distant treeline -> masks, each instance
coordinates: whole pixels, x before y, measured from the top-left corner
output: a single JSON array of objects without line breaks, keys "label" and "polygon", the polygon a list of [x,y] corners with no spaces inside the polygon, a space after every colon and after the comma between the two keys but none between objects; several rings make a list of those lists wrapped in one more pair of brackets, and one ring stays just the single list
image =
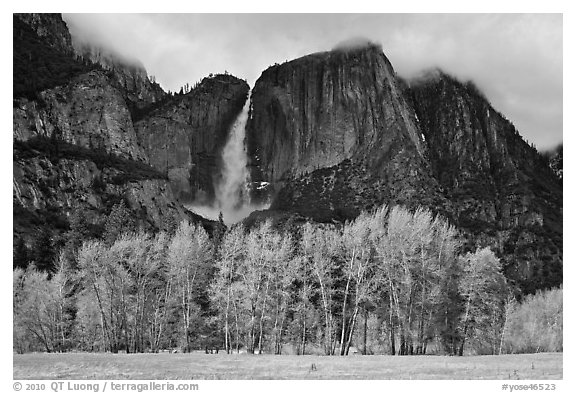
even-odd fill
[{"label": "distant treeline", "polygon": [[410,355],[437,353],[454,355],[562,351],[562,289],[540,292],[518,303],[514,291],[507,282],[495,255],[487,248],[460,255],[457,231],[442,218],[422,209],[411,212],[399,206],[384,207],[339,227],[307,224],[299,226],[289,224],[275,229],[269,221],[248,230],[239,225],[227,230],[221,223],[210,237],[201,226],[183,222],[171,232],[161,232],[156,234],[134,233],[125,223],[130,219],[118,209],[107,222],[104,237],[88,241],[82,240],[82,220],[78,220],[67,245],[56,258],[55,265],[14,269],[14,350],[20,353],[37,350],[50,352],[71,350],[98,351],[155,352],[167,349],[260,353],[348,355],[353,352]]}]

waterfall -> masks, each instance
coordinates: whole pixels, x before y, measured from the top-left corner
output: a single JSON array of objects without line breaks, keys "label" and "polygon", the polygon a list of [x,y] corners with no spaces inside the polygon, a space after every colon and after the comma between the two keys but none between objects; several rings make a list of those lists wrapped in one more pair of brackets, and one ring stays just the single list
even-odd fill
[{"label": "waterfall", "polygon": [[242,110],[234,122],[226,144],[223,149],[222,154],[223,169],[222,169],[221,178],[215,186],[215,195],[216,197],[215,206],[225,212],[229,212],[239,208],[246,203],[249,202],[246,187],[248,181],[249,175],[247,168],[247,155],[244,142],[245,138],[245,129],[248,118],[250,99],[248,98]]},{"label": "waterfall", "polygon": [[222,212],[225,223],[229,224],[237,222],[248,216],[254,210],[268,207],[251,204],[248,191],[249,173],[247,166],[248,161],[245,143],[245,129],[249,115],[250,101],[250,94],[242,110],[235,120],[230,130],[228,139],[222,151],[222,166],[220,176],[215,178],[214,188],[215,192],[215,201],[209,205],[192,205],[187,207],[198,214],[213,220],[217,220],[220,212]]}]

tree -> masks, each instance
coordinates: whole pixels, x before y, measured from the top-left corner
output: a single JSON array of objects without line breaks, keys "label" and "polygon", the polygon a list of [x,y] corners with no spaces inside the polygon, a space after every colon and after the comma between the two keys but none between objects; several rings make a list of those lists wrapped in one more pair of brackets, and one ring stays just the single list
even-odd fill
[{"label": "tree", "polygon": [[154,239],[142,233],[137,234],[124,234],[110,247],[110,255],[115,261],[119,269],[125,269],[126,274],[121,274],[119,284],[119,294],[122,313],[122,323],[124,338],[124,346],[127,352],[144,352],[146,345],[152,341],[155,346],[157,341],[162,332],[155,329],[162,329],[162,324],[159,320],[154,328],[155,338],[148,337],[149,315],[157,315],[159,305],[154,297],[158,294],[157,290],[164,285],[160,270],[163,262],[166,246],[166,234],[160,233]]},{"label": "tree", "polygon": [[187,351],[191,349],[192,326],[200,316],[200,308],[198,302],[202,289],[206,287],[210,261],[212,254],[212,244],[205,230],[200,226],[183,221],[168,246],[167,262],[168,270],[168,279],[173,289],[172,295],[176,302],[176,308],[180,317],[181,335],[181,346]]},{"label": "tree", "polygon": [[[291,265],[292,244],[290,236],[282,236],[271,229],[271,222],[267,221],[248,236],[248,249],[247,258],[250,259],[253,251],[257,250],[255,254],[257,258],[263,257],[262,269],[264,274],[260,307],[259,325],[258,352],[262,353],[264,347],[265,327],[266,321],[274,319],[273,331],[275,338],[275,352],[280,350],[285,313],[287,305],[286,293],[292,281],[291,275],[287,274],[286,268]],[[274,316],[268,315],[275,309]],[[257,236],[251,236],[254,232]]]},{"label": "tree", "polygon": [[[74,347],[85,351],[142,352],[180,345],[186,352],[197,346],[225,347],[227,352],[245,347],[251,353],[271,352],[281,354],[290,342],[299,355],[318,347],[328,355],[347,355],[353,345],[371,353],[383,351],[401,355],[426,354],[431,340],[439,340],[446,353],[501,353],[519,351],[562,350],[562,301],[557,292],[525,299],[526,305],[515,305],[497,259],[488,248],[457,258],[459,243],[457,231],[445,220],[424,209],[408,210],[400,206],[381,208],[369,214],[363,213],[353,221],[337,225],[305,224],[300,228],[277,231],[268,220],[248,230],[237,224],[225,232],[222,221],[211,239],[200,225],[182,222],[172,235],[162,231],[155,235],[134,232],[126,206],[119,202],[107,219],[106,241],[82,240],[87,232],[81,212],[72,215],[67,245],[71,249],[77,248],[78,270],[70,269],[67,260],[71,253],[63,252],[50,259],[53,267],[48,271],[41,271],[32,264],[25,270],[16,267],[13,274],[14,330],[14,349],[19,352],[34,350],[61,351]],[[34,241],[42,249],[54,253],[49,232]],[[15,245],[14,254],[25,253],[22,242]],[[39,250],[33,250],[34,261],[41,260]]]},{"label": "tree", "polygon": [[103,237],[106,245],[111,245],[121,234],[126,233],[134,232],[136,228],[136,224],[132,216],[133,216],[132,212],[126,207],[124,200],[123,200],[113,206],[110,213],[106,219]]},{"label": "tree", "polygon": [[220,246],[222,242],[227,229],[223,219],[223,214],[220,210],[218,218],[218,222],[214,230],[212,239],[213,239],[215,254],[215,259],[218,259],[218,255],[220,248]]},{"label": "tree", "polygon": [[[240,288],[243,294],[244,300],[241,305],[241,310],[248,317],[247,336],[247,352],[254,353],[258,339],[259,350],[261,350],[263,315],[267,306],[270,286],[270,280],[271,264],[274,258],[275,246],[277,242],[274,236],[271,232],[271,223],[268,221],[250,231],[246,237],[246,254],[242,264],[238,265],[238,271]],[[259,332],[257,339],[257,331]]]},{"label": "tree", "polygon": [[13,251],[13,268],[15,269],[19,268],[22,269],[26,269],[30,261],[30,253],[25,243],[24,239],[21,237],[16,240]]},{"label": "tree", "polygon": [[[343,301],[341,343],[340,355],[347,355],[352,342],[355,328],[360,307],[373,299],[375,284],[375,268],[374,264],[375,260],[373,247],[369,242],[370,234],[371,221],[375,219],[378,220],[379,216],[375,215],[362,214],[355,220],[351,223],[345,225],[343,232],[342,239],[345,264],[344,269],[344,273],[347,278]],[[346,313],[347,300],[349,296],[353,297],[351,316],[348,317]],[[345,336],[346,332],[348,335],[347,339]],[[345,329],[348,324],[348,330]]]},{"label": "tree", "polygon": [[63,249],[64,255],[64,259],[68,264],[67,268],[75,272],[78,268],[76,261],[78,249],[80,248],[83,242],[92,238],[91,232],[86,214],[83,208],[79,207],[71,213],[69,220],[70,229],[65,233],[65,243]]},{"label": "tree", "polygon": [[312,268],[307,259],[303,258],[301,255],[297,255],[292,261],[288,275],[292,274],[294,276],[296,288],[295,301],[291,306],[291,310],[294,314],[293,319],[293,324],[292,339],[296,344],[299,354],[305,355],[308,338],[312,329],[313,322],[316,316],[314,304],[312,300],[315,293],[314,286],[314,278]]},{"label": "tree", "polygon": [[402,355],[426,353],[427,344],[435,335],[435,324],[444,318],[440,317],[442,306],[452,307],[443,296],[446,292],[448,285],[457,285],[455,281],[445,281],[445,277],[449,276],[454,264],[457,245],[456,230],[440,217],[435,217],[428,211],[420,208],[412,213],[399,205],[389,209],[385,206],[366,218],[370,223],[370,238],[373,245],[377,264],[375,265],[376,287],[385,301],[380,301],[377,307],[380,313],[387,313],[387,327],[391,354],[397,354],[396,337],[401,341],[397,352]]},{"label": "tree", "polygon": [[[416,328],[416,354],[425,354],[428,342],[437,334],[435,324],[441,323],[443,312],[443,304],[449,308],[457,308],[458,303],[452,302],[445,296],[456,288],[453,282],[444,280],[451,275],[457,260],[456,254],[459,246],[456,229],[444,219],[438,216],[434,217],[428,210],[417,209],[414,213],[414,218],[416,238],[419,245],[419,256],[415,260],[415,280],[418,288],[418,295],[415,299],[415,308],[418,312],[415,316]],[[452,287],[443,287],[443,285],[452,285]]]},{"label": "tree", "polygon": [[[224,330],[225,348],[228,354],[232,349],[231,326],[235,321],[236,331],[236,348],[239,349],[239,335],[238,316],[236,312],[237,308],[234,303],[234,284],[238,279],[237,269],[239,264],[242,263],[245,253],[244,245],[245,241],[244,230],[242,226],[236,226],[224,234],[221,244],[218,258],[216,261],[216,270],[214,278],[210,287],[210,298],[213,305],[218,311]],[[235,319],[231,320],[231,313],[234,313]]]},{"label": "tree", "polygon": [[122,343],[123,333],[122,329],[125,322],[127,300],[124,296],[128,282],[128,274],[123,266],[117,263],[115,259],[119,250],[118,247],[114,249],[107,247],[99,241],[90,241],[84,243],[78,253],[78,263],[81,274],[81,278],[84,284],[79,296],[79,313],[95,316],[91,313],[85,312],[80,306],[85,305],[90,306],[96,303],[99,315],[99,320],[89,319],[83,321],[89,325],[81,327],[87,330],[92,330],[93,324],[98,324],[101,332],[102,347],[114,353],[118,352]]},{"label": "tree", "polygon": [[143,281],[144,286],[140,287],[142,292],[148,292],[148,296],[145,295],[145,309],[142,310],[148,332],[150,349],[155,353],[160,349],[163,340],[166,334],[170,317],[170,301],[172,297],[172,283],[167,276],[167,258],[168,246],[170,239],[167,233],[161,232],[155,237],[151,246],[148,251],[147,261],[148,267],[146,276],[148,281]]},{"label": "tree", "polygon": [[283,235],[277,234],[276,243],[276,250],[270,272],[271,288],[271,315],[269,319],[274,321],[271,330],[271,334],[274,340],[274,354],[281,354],[283,344],[283,340],[286,329],[286,324],[288,313],[294,311],[292,303],[293,293],[293,286],[302,278],[299,273],[299,269],[301,265],[301,258],[295,253],[293,239],[287,234]]},{"label": "tree", "polygon": [[310,264],[315,282],[317,286],[321,301],[322,312],[324,317],[324,350],[326,355],[333,355],[336,347],[336,333],[335,320],[333,310],[336,287],[335,272],[337,265],[337,259],[340,252],[339,248],[341,244],[340,235],[338,231],[330,228],[322,229],[316,229],[309,223],[304,226],[301,243],[301,250],[305,263]]},{"label": "tree", "polygon": [[16,352],[20,354],[24,353],[30,349],[30,345],[33,340],[30,336],[30,332],[27,330],[25,325],[21,323],[20,316],[23,302],[25,301],[24,294],[24,284],[25,270],[21,268],[15,268],[13,271],[13,345]]},{"label": "tree", "polygon": [[413,215],[402,207],[396,206],[390,210],[385,219],[381,214],[380,220],[376,220],[375,226],[379,221],[384,223],[374,230],[372,236],[375,247],[376,256],[379,261],[379,276],[378,280],[386,293],[388,299],[389,331],[391,354],[396,354],[396,333],[399,332],[400,346],[398,353],[402,355],[409,354],[412,347],[413,305],[415,287],[413,277],[411,262],[417,255],[417,245],[412,228]]},{"label": "tree", "polygon": [[15,299],[14,318],[16,345],[20,348],[27,346],[19,340],[24,337],[30,346],[30,341],[34,341],[41,345],[46,352],[64,351],[70,347],[69,340],[71,325],[71,319],[68,306],[72,300],[68,283],[69,278],[60,266],[51,279],[49,279],[48,273],[37,270],[34,266],[30,266],[25,272],[19,269],[14,270]]},{"label": "tree", "polygon": [[[214,281],[210,291],[213,303],[218,308],[224,332],[225,343],[228,353],[231,348],[231,325],[235,325],[236,335],[236,348],[239,348],[240,335],[244,337],[247,351],[251,353],[264,351],[266,338],[273,337],[275,352],[279,351],[287,305],[287,288],[290,284],[286,272],[291,260],[292,246],[290,237],[284,237],[272,230],[270,222],[265,222],[246,234],[242,227],[235,227],[224,235]],[[274,321],[271,327],[269,321]]]},{"label": "tree", "polygon": [[550,352],[561,352],[563,348],[563,287],[538,292],[533,295],[527,295],[520,303],[512,302],[508,304],[508,315],[507,328],[503,333],[502,340],[503,353],[527,353]]},{"label": "tree", "polygon": [[32,256],[32,259],[37,269],[44,272],[53,272],[55,269],[55,263],[56,253],[52,239],[52,235],[48,229],[42,229],[36,238],[34,244]]},{"label": "tree", "polygon": [[493,329],[499,329],[495,337],[489,337],[491,353],[497,354],[497,345],[500,334],[501,318],[504,314],[507,291],[507,286],[505,278],[501,271],[499,260],[489,248],[478,249],[475,253],[467,253],[461,260],[463,272],[460,282],[460,291],[465,303],[461,324],[462,338],[458,355],[463,356],[466,339],[477,337],[484,332],[488,332]]}]

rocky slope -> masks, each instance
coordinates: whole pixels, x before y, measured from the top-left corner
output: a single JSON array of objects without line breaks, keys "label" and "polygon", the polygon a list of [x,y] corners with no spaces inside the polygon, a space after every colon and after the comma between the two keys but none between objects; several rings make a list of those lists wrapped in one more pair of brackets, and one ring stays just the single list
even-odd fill
[{"label": "rocky slope", "polygon": [[378,46],[370,44],[362,47],[315,54],[271,67],[263,73],[256,83],[253,93],[251,117],[248,126],[248,148],[252,158],[252,179],[271,183],[272,208],[276,213],[291,212],[322,221],[340,221],[354,217],[362,210],[386,203],[414,206],[423,205],[446,216],[464,232],[468,250],[480,245],[492,245],[502,258],[507,276],[527,292],[562,283],[562,185],[551,171],[546,160],[522,139],[512,124],[496,111],[471,83],[462,83],[435,69],[423,77],[407,82],[397,77],[391,65]]},{"label": "rocky slope", "polygon": [[115,159],[111,156],[101,160],[92,156],[88,150],[79,149],[73,145],[59,144],[59,151],[54,154],[45,148],[51,144],[49,140],[40,143],[16,142],[14,150],[13,171],[14,237],[23,237],[29,241],[35,237],[35,231],[43,227],[52,229],[55,234],[67,230],[69,215],[76,210],[82,210],[92,224],[102,226],[105,218],[114,205],[124,200],[132,212],[140,227],[147,230],[152,229],[165,228],[187,217],[186,211],[176,202],[166,179],[146,165],[139,165],[130,160]]},{"label": "rocky slope", "polygon": [[196,200],[212,200],[214,196],[214,177],[220,173],[221,161],[221,151],[227,139],[229,128],[242,108],[247,98],[249,87],[246,82],[233,76],[222,74],[205,78],[187,94],[174,96],[145,115],[135,123],[139,142],[146,152],[150,164],[169,177],[174,193],[184,203]]},{"label": "rocky slope", "polygon": [[[95,225],[100,225],[114,204],[124,199],[142,228],[157,229],[189,216],[173,196],[167,177],[150,166],[145,152],[138,144],[125,92],[115,77],[101,67],[79,61],[74,56],[69,34],[60,16],[56,14],[15,15],[14,73],[19,76],[15,80],[13,118],[13,188],[14,238],[24,238],[28,244],[37,236],[38,230],[50,230],[55,240],[68,226],[68,218],[75,209],[85,210],[87,218]],[[17,91],[16,84],[23,79],[33,81]],[[29,65],[29,59],[36,60],[39,67]]]},{"label": "rocky slope", "polygon": [[434,70],[421,77],[411,81],[409,91],[425,137],[434,174],[438,180],[455,209],[455,220],[459,226],[471,232],[477,243],[491,245],[498,250],[509,278],[513,279],[526,289],[532,290],[536,287],[559,284],[562,280],[562,183],[549,168],[547,160],[523,140],[511,122],[495,110],[472,83],[462,83],[438,70]]},{"label": "rocky slope", "polygon": [[72,39],[66,23],[62,19],[60,14],[48,13],[37,13],[31,14],[20,13],[14,14],[14,18],[25,23],[28,26],[49,46],[67,55],[74,55],[74,50],[72,44]]},{"label": "rocky slope", "polygon": [[126,59],[120,55],[106,49],[87,43],[78,41],[73,38],[72,42],[74,49],[78,56],[100,65],[104,69],[110,71],[113,80],[115,80],[119,86],[129,107],[133,113],[141,111],[150,105],[158,102],[165,98],[166,94],[159,85],[150,79],[145,68],[139,61],[131,59]]},{"label": "rocky slope", "polygon": [[70,143],[141,161],[146,160],[146,156],[138,144],[130,114],[121,90],[101,71],[94,70],[72,78],[66,84],[39,92],[36,100],[31,101],[24,99],[19,99],[13,111],[14,139],[27,140],[38,135],[57,138]]}]

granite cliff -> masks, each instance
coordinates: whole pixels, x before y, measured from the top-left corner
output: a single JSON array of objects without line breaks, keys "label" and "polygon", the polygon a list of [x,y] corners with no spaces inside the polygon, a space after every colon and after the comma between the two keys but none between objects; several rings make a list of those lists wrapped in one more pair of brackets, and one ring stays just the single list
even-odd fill
[{"label": "granite cliff", "polygon": [[154,80],[149,77],[145,68],[138,60],[132,59],[127,59],[116,53],[101,47],[88,43],[75,40],[73,36],[72,42],[75,52],[80,57],[100,66],[105,70],[107,70],[122,92],[128,106],[132,113],[135,114],[149,106],[160,101],[165,98],[167,94]]},{"label": "granite cliff", "polygon": [[62,53],[69,55],[74,55],[74,49],[72,45],[72,38],[66,24],[62,19],[60,14],[48,13],[19,13],[14,15],[13,22],[17,22],[21,21],[34,31],[38,37],[44,41],[46,45]]},{"label": "granite cliff", "polygon": [[129,95],[113,72],[76,56],[66,25],[58,14],[16,14],[14,18],[14,70],[13,141],[13,194],[14,238],[31,243],[40,231],[50,230],[54,243],[68,227],[70,214],[81,209],[95,227],[102,227],[103,221],[114,205],[124,201],[133,214],[139,226],[145,229],[164,228],[187,217],[193,219],[174,198],[167,177],[149,165],[146,153],[138,144],[129,104],[126,99]]},{"label": "granite cliff", "polygon": [[[267,68],[256,82],[252,91],[246,134],[253,202],[271,201],[270,210],[253,214],[248,223],[266,216],[340,223],[385,203],[428,208],[445,216],[462,231],[464,251],[488,244],[499,254],[506,275],[526,293],[562,283],[562,149],[545,157],[522,139],[514,125],[495,109],[472,82],[462,82],[436,69],[410,80],[399,78],[378,44],[366,43],[313,54]],[[230,74],[210,76],[179,94],[164,93],[140,64],[101,48],[74,42],[59,14],[14,14],[14,110],[13,114],[14,162],[13,193],[15,238],[33,239],[40,228],[51,228],[56,236],[68,228],[70,214],[80,208],[94,225],[99,225],[115,204],[124,201],[142,227],[151,230],[168,227],[183,218],[201,220],[184,209],[182,203],[211,201],[222,164],[220,156],[232,124],[246,102],[250,86]]]},{"label": "granite cliff", "polygon": [[562,183],[549,168],[547,160],[524,141],[511,123],[493,107],[472,83],[463,83],[435,69],[407,82],[398,77],[379,46],[366,43],[362,46],[314,54],[279,65],[275,65],[264,71],[254,87],[247,138],[253,180],[272,183],[266,192],[254,195],[260,198],[272,197],[271,215],[294,213],[320,221],[341,221],[355,217],[361,211],[385,203],[427,207],[446,216],[463,231],[466,249],[490,244],[502,259],[507,276],[526,291],[559,284],[562,280]]},{"label": "granite cliff", "polygon": [[205,78],[187,94],[177,95],[167,100],[151,110],[135,123],[139,143],[145,150],[151,165],[166,175],[169,179],[175,194],[182,203],[201,200],[210,201],[214,196],[214,181],[221,166],[221,151],[227,139],[229,129],[235,118],[241,110],[247,98],[249,88],[246,82],[231,75],[219,74]]},{"label": "granite cliff", "polygon": [[36,136],[54,137],[69,143],[92,149],[102,150],[139,161],[146,161],[144,151],[139,147],[129,111],[122,92],[103,71],[93,70],[71,78],[66,84],[38,92],[36,100],[21,99],[16,102],[13,113],[14,123],[14,139],[27,140]]},{"label": "granite cliff", "polygon": [[379,46],[370,44],[365,47],[319,53],[268,68],[256,82],[252,96],[252,112],[247,128],[247,143],[251,159],[252,180],[272,183],[268,192],[274,195],[272,208],[313,214],[315,219],[330,220],[336,216],[342,219],[355,217],[360,211],[380,205],[386,201],[396,201],[417,205],[428,199],[430,203],[443,205],[442,195],[427,160],[427,150],[414,110],[409,103],[391,65]]},{"label": "granite cliff", "polygon": [[547,159],[532,146],[525,142],[512,123],[492,107],[488,101],[472,82],[462,83],[439,70],[433,70],[409,82],[409,91],[425,137],[434,174],[454,208],[454,219],[458,226],[470,232],[475,245],[489,245],[499,253],[507,276],[517,282],[526,290],[530,291],[542,286],[557,285],[562,282],[562,234],[563,230],[562,181],[551,169]]}]

